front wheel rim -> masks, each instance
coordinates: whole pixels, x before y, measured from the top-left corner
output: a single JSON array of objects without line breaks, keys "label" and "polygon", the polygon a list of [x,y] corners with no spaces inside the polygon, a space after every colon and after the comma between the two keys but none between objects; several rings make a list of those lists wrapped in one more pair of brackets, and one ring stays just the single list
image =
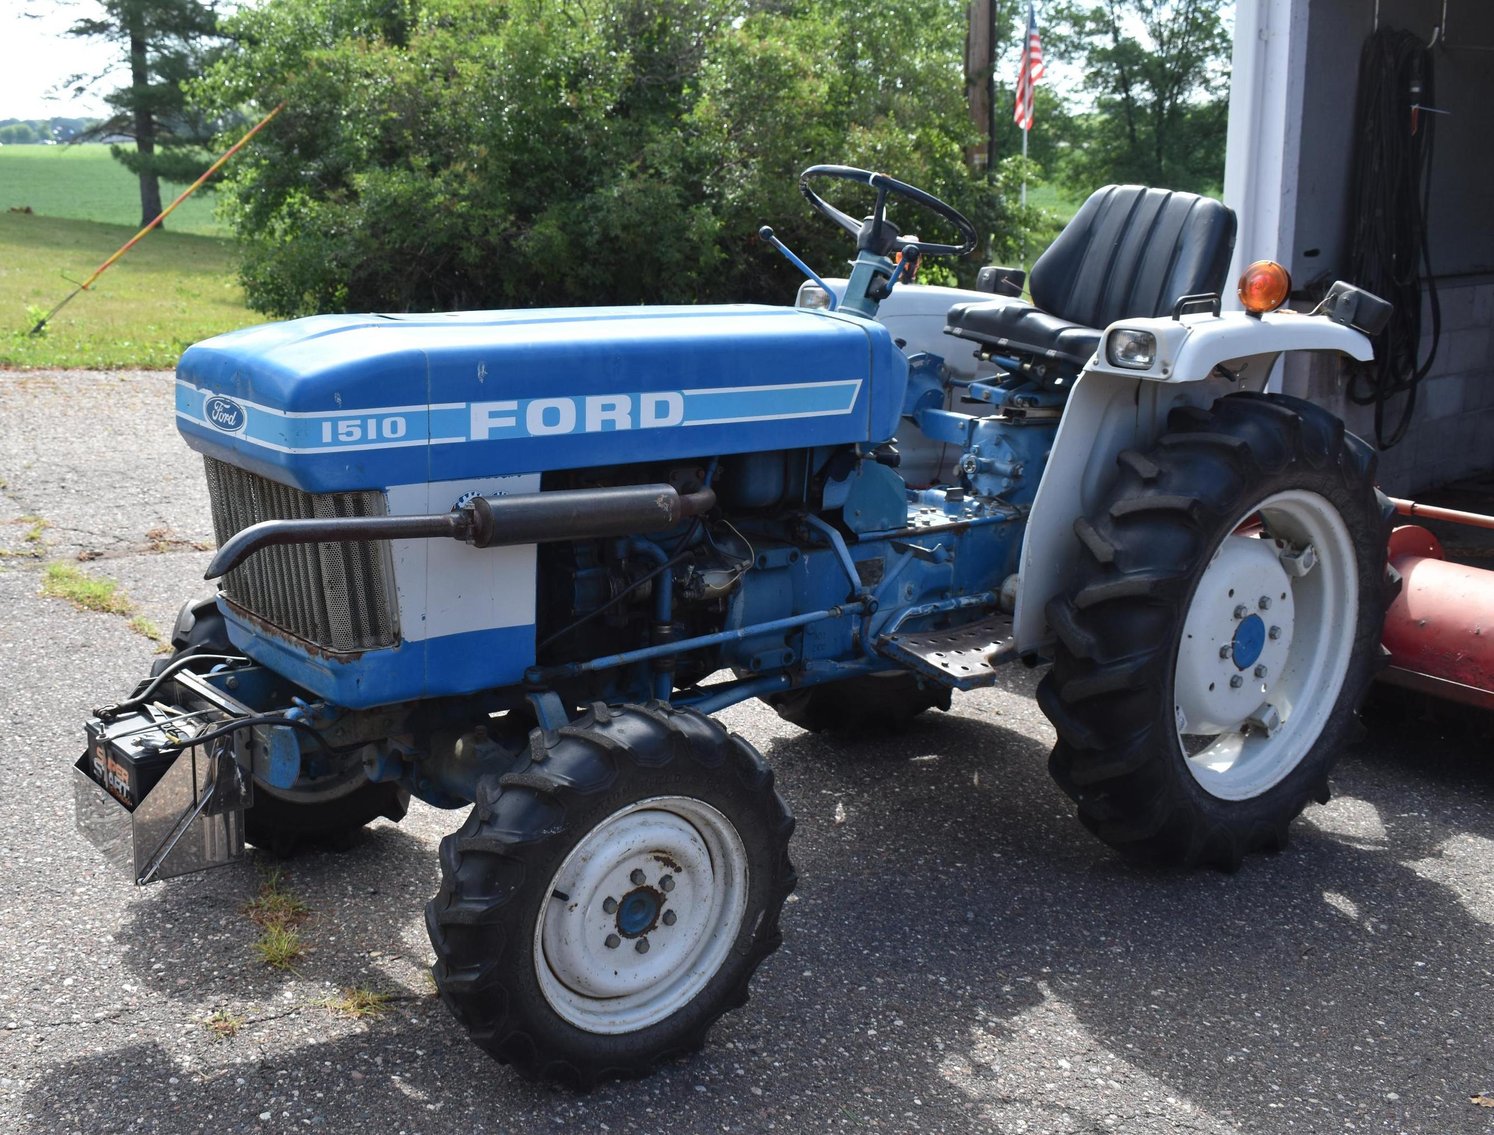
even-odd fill
[{"label": "front wheel rim", "polygon": [[1281,782],[1302,762],[1324,729],[1341,695],[1354,651],[1359,591],[1354,541],[1337,508],[1316,492],[1292,490],[1270,496],[1239,519],[1214,553],[1190,599],[1176,660],[1173,683],[1175,726],[1186,766],[1199,785],[1213,796],[1233,802],[1255,798]]},{"label": "front wheel rim", "polygon": [[664,796],[641,800],[615,812],[589,831],[569,853],[549,883],[535,927],[534,956],[539,987],[549,1006],[567,1022],[588,1032],[611,1035],[635,1032],[658,1023],[689,1004],[705,988],[726,960],[741,928],[747,905],[748,871],[746,846],[733,824],[715,807],[692,797]]}]

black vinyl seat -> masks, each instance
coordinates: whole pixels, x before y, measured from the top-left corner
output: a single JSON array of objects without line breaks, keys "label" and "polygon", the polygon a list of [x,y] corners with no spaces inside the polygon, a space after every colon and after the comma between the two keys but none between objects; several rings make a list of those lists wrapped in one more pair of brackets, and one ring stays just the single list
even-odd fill
[{"label": "black vinyl seat", "polygon": [[981,352],[1026,356],[1055,363],[1060,372],[1076,373],[1096,351],[1104,328],[1118,319],[1167,315],[1182,296],[1221,292],[1233,250],[1236,227],[1234,212],[1220,202],[1190,193],[1124,185],[1097,189],[1033,266],[1030,277],[1031,304],[1011,298],[956,304],[947,315],[946,333],[981,343]]}]

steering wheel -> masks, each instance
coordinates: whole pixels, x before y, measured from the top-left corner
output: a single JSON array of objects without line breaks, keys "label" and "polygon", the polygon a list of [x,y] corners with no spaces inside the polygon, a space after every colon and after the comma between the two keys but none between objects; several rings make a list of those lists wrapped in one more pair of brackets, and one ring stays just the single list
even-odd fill
[{"label": "steering wheel", "polygon": [[[898,249],[910,245],[920,254],[965,256],[979,243],[975,228],[963,214],[926,191],[883,174],[853,167],[834,165],[814,165],[803,171],[798,187],[813,208],[857,238],[857,248],[886,256]],[[894,226],[885,219],[886,204],[889,193],[904,197],[953,224],[963,238],[962,245],[917,240],[904,241]],[[863,221],[857,221],[827,202],[810,187],[810,179],[821,177],[851,181],[876,189],[876,198],[872,216]]]}]

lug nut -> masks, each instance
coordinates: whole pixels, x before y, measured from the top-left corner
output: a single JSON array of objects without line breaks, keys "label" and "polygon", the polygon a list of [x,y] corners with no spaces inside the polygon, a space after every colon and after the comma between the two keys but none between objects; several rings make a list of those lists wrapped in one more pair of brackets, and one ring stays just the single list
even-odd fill
[{"label": "lug nut", "polygon": [[667,875],[662,876],[659,883],[660,889],[666,893],[671,892],[675,886],[675,881],[672,875]]},{"label": "lug nut", "polygon": [[1225,644],[1220,646],[1219,651],[1219,655],[1220,659],[1228,659],[1232,653],[1230,644]]},{"label": "lug nut", "polygon": [[616,949],[620,944],[620,939],[618,935],[614,934],[609,934],[605,940],[605,946],[609,949]]},{"label": "lug nut", "polygon": [[644,873],[641,869],[634,869],[630,875],[630,881],[635,885],[642,885],[646,882],[646,877]]},{"label": "lug nut", "polygon": [[667,926],[673,926],[677,920],[677,914],[672,910],[668,910],[663,913],[661,921]]},{"label": "lug nut", "polygon": [[644,954],[648,952],[650,948],[648,938],[644,937],[636,940],[635,945],[635,950],[640,954]]},{"label": "lug nut", "polygon": [[1269,596],[1261,596],[1258,602],[1258,607],[1262,610],[1268,610],[1271,606],[1271,600]]},{"label": "lug nut", "polygon": [[1268,633],[1268,637],[1272,640],[1276,640],[1280,638],[1282,633],[1282,628],[1279,626],[1270,626]]},{"label": "lug nut", "polygon": [[1231,688],[1239,689],[1243,684],[1243,679],[1241,675],[1236,674],[1230,677],[1230,684]]},{"label": "lug nut", "polygon": [[604,901],[602,905],[604,912],[608,914],[614,914],[618,906],[617,901],[611,897],[607,897]]},{"label": "lug nut", "polygon": [[1240,603],[1234,610],[1234,618],[1237,620],[1242,620],[1250,613],[1248,607]]},{"label": "lug nut", "polygon": [[1257,665],[1254,670],[1254,676],[1258,678],[1265,678],[1267,675],[1267,667],[1264,665]]}]

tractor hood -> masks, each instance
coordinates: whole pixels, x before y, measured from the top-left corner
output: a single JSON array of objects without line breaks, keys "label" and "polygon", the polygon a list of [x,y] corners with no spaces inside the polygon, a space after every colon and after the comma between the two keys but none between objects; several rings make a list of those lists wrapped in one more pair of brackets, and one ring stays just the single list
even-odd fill
[{"label": "tractor hood", "polygon": [[177,367],[177,423],[189,447],[312,493],[753,451],[887,440],[895,431],[906,385],[906,363],[884,326],[855,316],[776,307],[738,306],[556,309],[421,315],[334,315],[263,325],[215,337],[188,348]]}]

